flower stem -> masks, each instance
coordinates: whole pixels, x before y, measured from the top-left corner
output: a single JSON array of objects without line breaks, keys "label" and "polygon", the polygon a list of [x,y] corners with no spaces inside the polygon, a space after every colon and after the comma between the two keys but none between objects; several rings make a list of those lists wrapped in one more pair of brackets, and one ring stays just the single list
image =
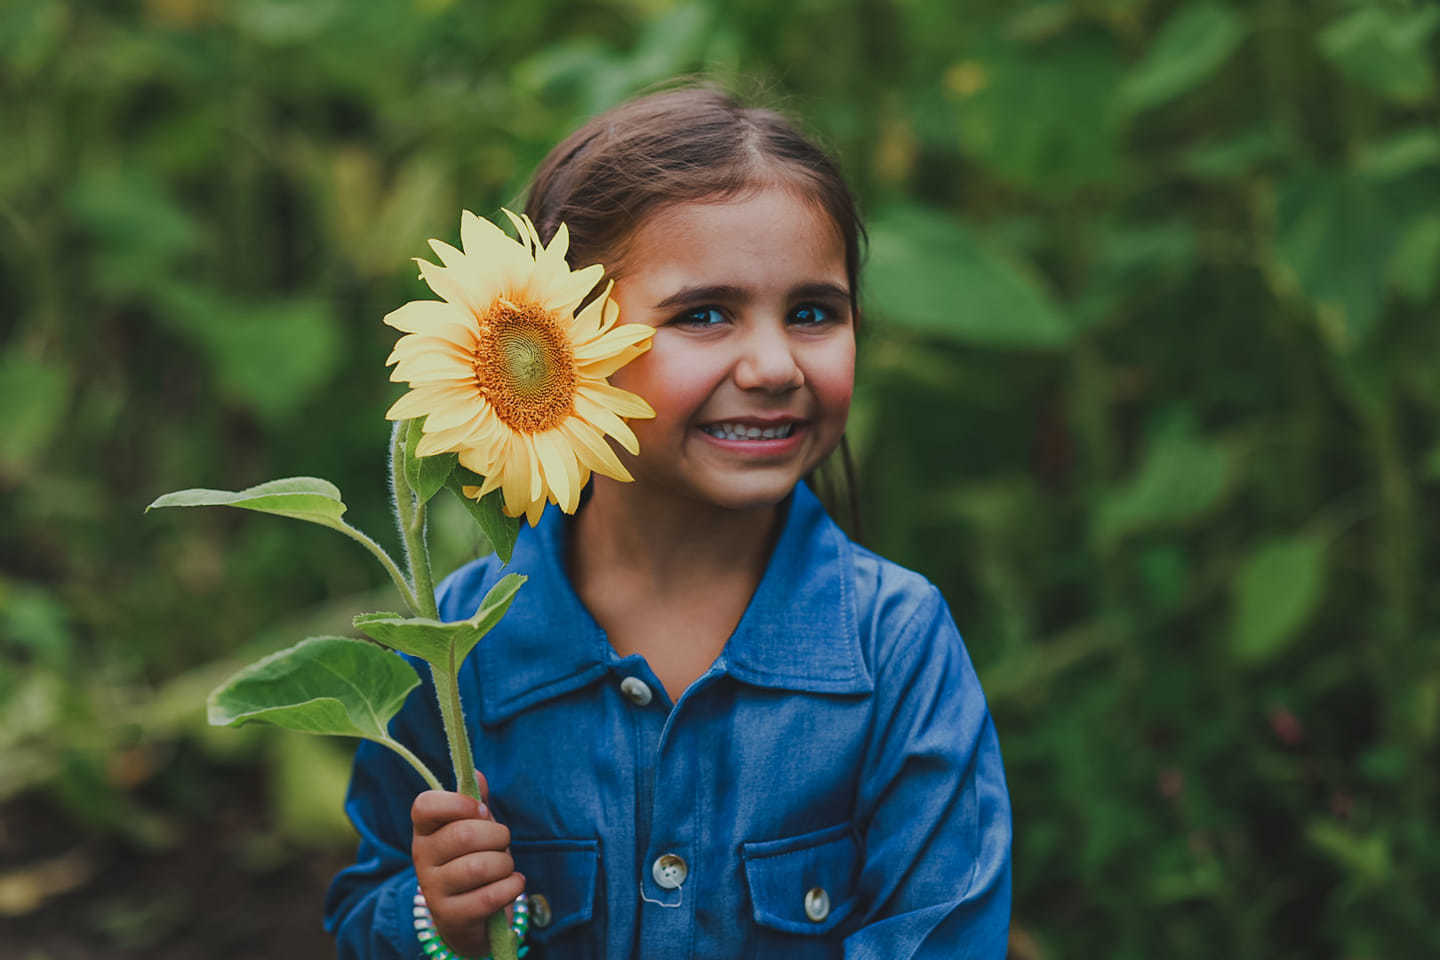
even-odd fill
[{"label": "flower stem", "polygon": [[416,596],[397,564],[379,544],[362,531],[342,522],[336,529],[360,543],[377,558],[391,578],[411,612],[418,615],[421,611],[417,603]]},{"label": "flower stem", "polygon": [[391,738],[388,738],[379,742],[397,753],[417,771],[431,789],[439,791],[444,789],[442,784],[432,771],[412,752],[401,743]]},{"label": "flower stem", "polygon": [[[391,488],[409,569],[414,587],[412,608],[417,615],[439,620],[430,561],[425,538],[426,504],[418,502],[405,474],[407,422],[401,421],[393,428],[391,442]],[[481,799],[458,687],[458,665],[453,644],[446,663],[429,662],[458,792],[477,801]],[[492,960],[517,960],[516,941],[504,911],[499,911],[487,920],[487,936]]]}]

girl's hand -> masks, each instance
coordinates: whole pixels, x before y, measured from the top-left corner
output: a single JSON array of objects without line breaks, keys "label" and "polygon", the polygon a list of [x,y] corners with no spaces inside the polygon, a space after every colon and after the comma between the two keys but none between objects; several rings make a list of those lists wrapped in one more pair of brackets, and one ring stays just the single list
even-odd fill
[{"label": "girl's hand", "polygon": [[[459,954],[479,956],[489,952],[485,922],[494,913],[505,909],[524,890],[525,878],[515,871],[509,848],[510,831],[493,819],[487,806],[461,794],[434,790],[421,793],[412,804],[412,861],[436,929],[446,944]],[[476,777],[481,797],[488,800],[488,783],[477,770]]]}]

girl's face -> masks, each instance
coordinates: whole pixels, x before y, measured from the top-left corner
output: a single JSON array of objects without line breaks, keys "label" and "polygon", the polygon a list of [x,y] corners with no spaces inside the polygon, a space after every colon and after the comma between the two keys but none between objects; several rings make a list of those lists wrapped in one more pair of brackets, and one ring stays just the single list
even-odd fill
[{"label": "girl's face", "polygon": [[824,211],[782,187],[770,187],[731,200],[676,204],[645,218],[630,239],[623,271],[613,289],[622,322],[642,322],[656,327],[651,350],[611,376],[613,384],[642,395],[656,410],[656,418],[630,422],[641,446],[636,458],[620,453],[641,489],[684,496],[732,510],[774,506],[839,443],[853,391],[855,341],[843,237]]}]

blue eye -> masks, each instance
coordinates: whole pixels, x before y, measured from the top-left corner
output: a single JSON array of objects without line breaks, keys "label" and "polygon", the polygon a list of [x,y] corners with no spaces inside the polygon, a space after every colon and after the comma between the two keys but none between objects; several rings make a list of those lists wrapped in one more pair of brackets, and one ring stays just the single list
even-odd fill
[{"label": "blue eye", "polygon": [[791,322],[798,325],[809,326],[819,325],[831,322],[834,318],[830,311],[823,307],[813,304],[804,304],[791,312]]},{"label": "blue eye", "polygon": [[694,327],[710,327],[725,322],[725,315],[716,307],[700,307],[685,311],[677,316],[673,322]]}]

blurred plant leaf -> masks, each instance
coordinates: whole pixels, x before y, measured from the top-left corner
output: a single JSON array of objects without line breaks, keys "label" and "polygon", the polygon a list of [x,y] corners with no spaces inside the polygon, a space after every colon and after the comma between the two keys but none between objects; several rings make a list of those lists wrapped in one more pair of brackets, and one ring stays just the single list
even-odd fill
[{"label": "blurred plant leaf", "polygon": [[70,376],[64,366],[29,356],[26,350],[12,346],[0,355],[0,410],[5,410],[6,428],[0,434],[0,475],[25,472],[48,447],[69,406]]},{"label": "blurred plant leaf", "polygon": [[229,506],[304,520],[337,529],[345,526],[341,518],[346,510],[339,489],[327,480],[310,477],[294,477],[270,481],[239,491],[229,491],[194,488],[162,495],[149,505],[145,510],[168,507]]},{"label": "blurred plant leaf", "polygon": [[1277,201],[1275,248],[1276,262],[1282,269],[1282,283],[1292,282],[1321,309],[1322,324],[1334,347],[1349,349],[1364,341],[1375,327],[1383,302],[1383,275],[1403,223],[1402,215],[1415,199],[1400,200],[1359,176],[1323,171],[1297,175],[1282,185]]},{"label": "blurred plant leaf", "polygon": [[1274,538],[1259,547],[1240,566],[1233,583],[1234,606],[1231,633],[1231,650],[1237,661],[1253,666],[1263,665],[1284,652],[1299,636],[1300,631],[1322,601],[1325,575],[1325,542],[1316,535]]},{"label": "blurred plant leaf", "polygon": [[90,236],[93,244],[93,280],[102,292],[115,296],[158,296],[174,281],[180,260],[200,247],[202,232],[190,215],[175,202],[169,189],[149,173],[115,167],[83,173],[69,190],[65,201],[77,224]]},{"label": "blurred plant leaf", "polygon": [[467,620],[445,623],[425,618],[405,618],[386,613],[364,614],[355,617],[355,627],[380,643],[424,660],[434,668],[451,669],[449,665],[461,663],[483,636],[495,626],[507,610],[517,591],[528,578],[518,574],[508,574],[497,582],[482,600],[475,614]]},{"label": "blurred plant leaf", "polygon": [[1186,417],[1176,416],[1160,428],[1145,449],[1142,461],[1128,481],[1107,493],[1102,499],[1096,512],[1096,536],[1102,545],[1111,545],[1129,535],[1183,524],[1201,516],[1217,505],[1232,484],[1234,470],[1233,457],[1224,446],[1197,435],[1193,423]]},{"label": "blurred plant leaf", "polygon": [[312,637],[244,668],[211,693],[208,704],[209,723],[219,726],[264,722],[295,731],[324,735],[359,737],[383,743],[389,741],[388,724],[421,679],[405,660],[368,642],[344,637]]},{"label": "blurred plant leaf", "polygon": [[1440,7],[1426,2],[1408,11],[1376,5],[1361,5],[1320,32],[1318,40],[1319,51],[1353,81],[1385,97],[1406,105],[1417,105],[1432,95],[1436,88],[1434,54],[1429,45],[1430,36],[1440,24]]},{"label": "blurred plant leaf", "polygon": [[1378,833],[1362,834],[1330,820],[1315,818],[1306,825],[1305,835],[1309,842],[1345,870],[1354,881],[1366,885],[1380,884],[1392,870],[1392,858],[1389,846],[1384,837]]},{"label": "blurred plant leaf", "polygon": [[404,467],[407,482],[421,505],[426,503],[443,487],[458,462],[458,455],[454,453],[437,454],[425,457],[417,457],[414,450],[423,436],[424,417],[407,420],[404,459]]},{"label": "blurred plant leaf", "polygon": [[71,10],[69,6],[56,0],[9,0],[0,7],[0,62],[4,63],[18,76],[29,77],[41,70],[62,45],[71,17]]},{"label": "blurred plant leaf", "polygon": [[865,300],[869,311],[881,321],[962,342],[995,347],[1052,348],[1065,344],[1074,331],[1063,311],[1052,301],[1033,271],[982,245],[969,230],[942,214],[916,207],[892,207],[875,215],[870,227],[870,259],[867,265]]},{"label": "blurred plant leaf", "polygon": [[1239,134],[1231,138],[1198,145],[1189,149],[1182,155],[1181,169],[1189,175],[1206,180],[1226,180],[1247,176],[1262,164],[1281,156],[1282,146],[1274,131],[1267,129],[1257,129]]},{"label": "blurred plant leaf", "polygon": [[337,750],[338,744],[320,738],[283,736],[272,738],[269,754],[270,768],[268,780],[277,829],[290,843],[315,848],[354,843],[355,831],[345,812],[344,801],[351,773],[352,759],[349,753]]},{"label": "blurred plant leaf", "polygon": [[1357,165],[1358,171],[1378,180],[1391,180],[1412,173],[1421,168],[1440,164],[1440,132],[1429,129],[1412,129],[1368,146],[1361,152]]},{"label": "blurred plant leaf", "polygon": [[170,285],[163,296],[165,307],[162,317],[204,350],[217,375],[222,394],[273,423],[283,422],[298,411],[333,374],[341,354],[341,338],[330,302],[322,296],[240,303],[207,291]]},{"label": "blurred plant leaf", "polygon": [[1164,104],[1198,87],[1217,72],[1241,45],[1250,30],[1244,18],[1229,5],[1202,0],[1189,3],[1171,15],[1154,39],[1144,60],[1129,73],[1121,85],[1117,97],[1117,107],[1124,116],[1131,116]]},{"label": "blurred plant leaf", "polygon": [[1410,225],[1400,240],[1387,266],[1386,277],[1390,285],[1411,302],[1418,305],[1428,302],[1440,287],[1440,214],[1431,214],[1418,219]]},{"label": "blurred plant leaf", "polygon": [[502,563],[508,563],[518,536],[520,518],[506,516],[503,511],[502,490],[494,490],[478,501],[466,495],[463,491],[464,486],[481,487],[485,479],[461,467],[457,467],[447,479],[446,486],[461,503],[489,542]]},{"label": "blurred plant leaf", "polygon": [[958,130],[961,147],[996,179],[1042,195],[1062,195],[1086,185],[1114,182],[1122,175],[1110,105],[1123,72],[1122,61],[1111,43],[1094,34],[1066,34],[1034,50],[995,38],[969,66],[973,78],[965,83],[966,95],[948,111],[916,127],[930,141],[952,143]]}]

